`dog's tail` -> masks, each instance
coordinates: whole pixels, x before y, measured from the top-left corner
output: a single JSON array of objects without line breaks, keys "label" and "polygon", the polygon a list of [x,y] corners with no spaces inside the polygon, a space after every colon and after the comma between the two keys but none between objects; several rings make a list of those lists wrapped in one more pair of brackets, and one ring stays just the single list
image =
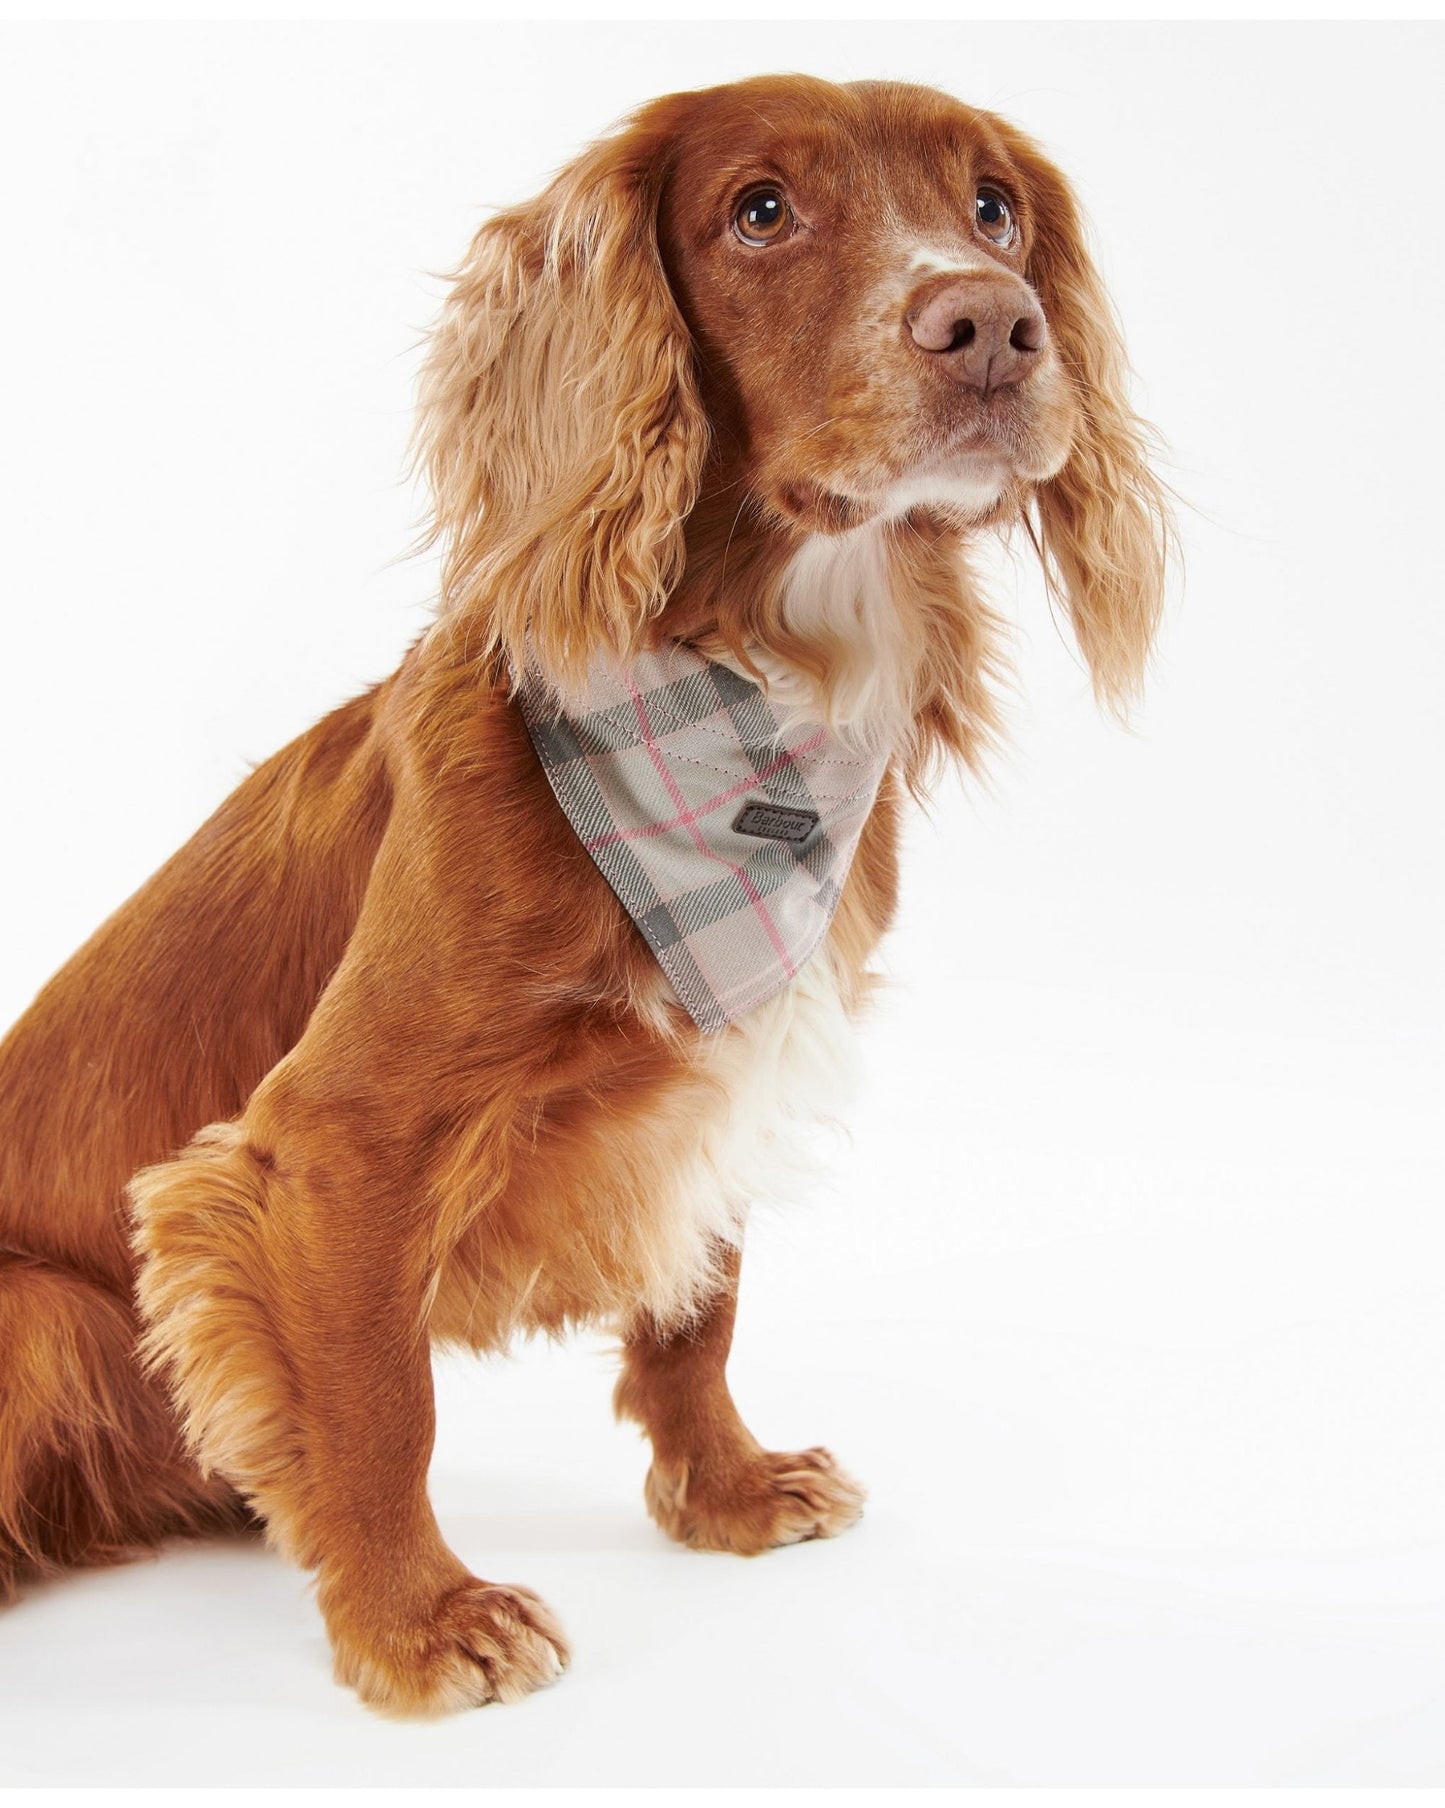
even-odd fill
[{"label": "dog's tail", "polygon": [[31,1257],[0,1253],[0,1602],[13,1596],[18,1581],[71,1566],[115,1563],[173,1533],[213,1530],[245,1521],[245,1511],[225,1484],[204,1480],[184,1455],[174,1419],[162,1392],[145,1381],[135,1361],[136,1323],[128,1303],[78,1274]]}]

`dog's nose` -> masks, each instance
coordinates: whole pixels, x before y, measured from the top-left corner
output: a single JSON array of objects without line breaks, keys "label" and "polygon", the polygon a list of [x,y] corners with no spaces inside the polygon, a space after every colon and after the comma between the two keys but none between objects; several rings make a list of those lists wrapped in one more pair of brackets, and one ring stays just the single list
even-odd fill
[{"label": "dog's nose", "polygon": [[1030,287],[1009,272],[949,276],[914,299],[905,316],[914,343],[937,358],[949,377],[961,387],[973,388],[985,395],[1026,378],[1047,344],[1047,327],[1041,308]]}]

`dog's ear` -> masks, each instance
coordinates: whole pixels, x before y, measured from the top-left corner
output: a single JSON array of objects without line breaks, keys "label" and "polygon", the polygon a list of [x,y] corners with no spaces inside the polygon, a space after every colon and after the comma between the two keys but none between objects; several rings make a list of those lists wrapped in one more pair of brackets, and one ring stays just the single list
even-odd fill
[{"label": "dog's ear", "polygon": [[426,539],[443,547],[442,613],[465,617],[470,645],[500,649],[518,669],[525,657],[563,688],[578,682],[595,651],[633,649],[683,569],[683,524],[693,504],[707,442],[707,423],[694,385],[691,341],[668,285],[655,234],[667,142],[658,131],[637,124],[583,153],[537,200],[497,215],[477,233],[434,333],[422,378],[415,452],[428,477],[436,511]]},{"label": "dog's ear", "polygon": [[1148,465],[1153,431],[1134,414],[1127,395],[1128,364],[1117,317],[1088,251],[1078,205],[1064,177],[1020,134],[1009,132],[1010,148],[1024,172],[1033,214],[1033,237],[1027,273],[1043,304],[1053,344],[1074,389],[1080,419],[1069,456],[1058,474],[1037,486],[1028,525],[1051,593],[1066,607],[1100,701],[1120,713],[1139,688],[1161,613],[1173,528],[1167,490]]}]

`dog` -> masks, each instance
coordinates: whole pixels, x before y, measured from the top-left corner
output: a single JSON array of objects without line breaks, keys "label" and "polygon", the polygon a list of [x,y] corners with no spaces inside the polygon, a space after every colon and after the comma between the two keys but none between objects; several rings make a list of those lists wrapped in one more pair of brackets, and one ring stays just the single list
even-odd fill
[{"label": "dog", "polygon": [[748,1554],[845,1529],[863,1494],[826,1451],[767,1452],[740,1421],[725,1384],[746,1208],[870,992],[869,961],[894,912],[900,816],[941,760],[977,766],[996,736],[1000,632],[967,563],[981,536],[1018,528],[1034,546],[1106,705],[1121,708],[1139,686],[1159,618],[1171,535],[1166,491],[1148,464],[1152,435],[1129,408],[1122,341],[1064,178],[1015,127],[928,88],[785,76],[660,98],[582,154],[537,198],[485,222],[453,283],[422,370],[416,459],[429,480],[441,607],[394,674],[263,763],[43,990],[0,1049],[0,1591],[64,1566],[110,1563],[170,1536],[252,1525],[315,1575],[339,1677],[383,1712],[419,1716],[527,1694],[566,1666],[565,1635],[533,1592],[474,1577],[444,1543],[427,1498],[433,1343],[494,1351],[520,1333],[611,1325],[623,1346],[615,1404],[652,1442],[645,1501],[661,1528],[690,1546]]}]

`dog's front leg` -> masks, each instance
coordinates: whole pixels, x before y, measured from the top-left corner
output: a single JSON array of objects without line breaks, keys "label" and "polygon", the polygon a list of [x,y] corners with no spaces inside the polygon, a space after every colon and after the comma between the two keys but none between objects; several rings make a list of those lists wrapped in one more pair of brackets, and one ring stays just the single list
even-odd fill
[{"label": "dog's front leg", "polygon": [[666,1332],[642,1317],[628,1331],[615,1401],[618,1415],[638,1421],[651,1441],[654,1452],[644,1491],[650,1513],[668,1535],[693,1547],[754,1555],[783,1544],[836,1535],[860,1517],[865,1493],[823,1448],[784,1454],[763,1449],[742,1421],[728,1389],[725,1372],[734,1327],[740,1258],[734,1249],[724,1259],[725,1280],[706,1307],[684,1328]]},{"label": "dog's front leg", "polygon": [[201,1464],[235,1482],[266,1520],[269,1536],[297,1561],[318,1571],[318,1596],[335,1652],[337,1673],[375,1707],[398,1714],[430,1714],[523,1694],[558,1675],[568,1651],[547,1607],[529,1591],[480,1581],[445,1545],[427,1497],[426,1475],[435,1429],[426,1314],[430,1252],[424,1224],[403,1191],[399,1156],[352,1124],[344,1136],[311,1113],[289,1114],[272,1078],[239,1123],[211,1126],[179,1157],[138,1177],[132,1187],[142,1268],[138,1293],[150,1328],[146,1353],[167,1371]]}]

